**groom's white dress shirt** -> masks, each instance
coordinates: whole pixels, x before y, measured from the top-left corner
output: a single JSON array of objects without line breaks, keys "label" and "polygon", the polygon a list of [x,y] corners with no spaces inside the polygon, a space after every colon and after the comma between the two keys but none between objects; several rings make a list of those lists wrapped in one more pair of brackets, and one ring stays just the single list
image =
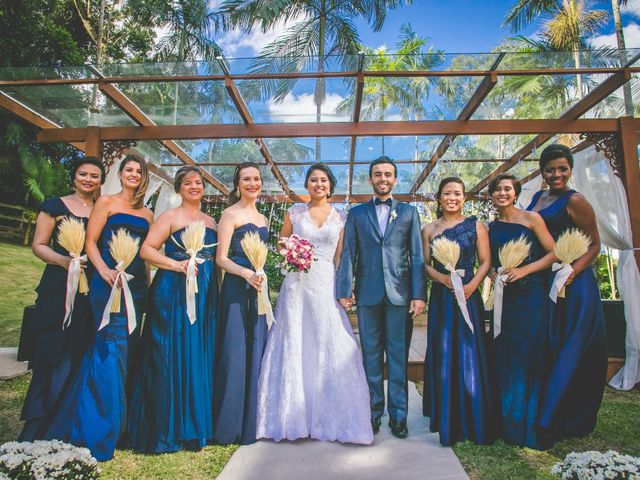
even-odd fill
[{"label": "groom's white dress shirt", "polygon": [[385,204],[381,204],[375,206],[377,218],[380,230],[383,236],[384,236],[388,222],[390,213],[390,207]]}]

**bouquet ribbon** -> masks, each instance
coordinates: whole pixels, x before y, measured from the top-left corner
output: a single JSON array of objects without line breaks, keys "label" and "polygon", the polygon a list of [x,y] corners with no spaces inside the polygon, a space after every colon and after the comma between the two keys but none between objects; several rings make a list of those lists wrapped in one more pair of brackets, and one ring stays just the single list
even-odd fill
[{"label": "bouquet ribbon", "polygon": [[497,270],[498,274],[494,283],[494,311],[493,315],[494,335],[494,340],[501,332],[501,320],[503,303],[504,287],[506,283],[506,275],[503,275],[504,268],[500,266]]},{"label": "bouquet ribbon", "polygon": [[469,315],[462,280],[462,276],[464,275],[465,271],[461,269],[456,270],[451,264],[447,263],[444,268],[450,272],[450,276],[454,292],[454,294],[465,321],[473,334],[474,328]]},{"label": "bouquet ribbon", "polygon": [[564,298],[565,294],[565,284],[571,274],[574,270],[570,264],[558,263],[554,263],[552,266],[552,271],[556,272],[550,291],[549,296],[554,303],[557,303],[557,297]]},{"label": "bouquet ribbon", "polygon": [[205,260],[196,256],[196,252],[192,249],[188,249],[186,252],[190,257],[187,265],[186,280],[186,301],[187,313],[190,323],[194,324],[196,320],[196,315],[195,294],[198,293],[198,289],[196,273],[196,264],[202,264]]},{"label": "bouquet ribbon", "polygon": [[97,330],[100,330],[110,324],[110,310],[116,294],[119,294],[120,287],[117,285],[121,284],[124,295],[125,304],[127,312],[127,320],[128,332],[130,335],[137,326],[135,307],[130,289],[127,281],[134,279],[133,275],[126,273],[123,262],[119,262],[114,269],[119,271],[115,280],[108,300],[104,310],[101,323]]},{"label": "bouquet ribbon", "polygon": [[80,276],[82,271],[81,264],[87,261],[87,256],[85,255],[79,256],[74,253],[70,253],[71,259],[72,257],[69,267],[67,277],[66,289],[65,308],[65,315],[63,321],[63,329],[67,328],[70,324],[74,306],[76,294],[79,288]]},{"label": "bouquet ribbon", "polygon": [[272,307],[269,298],[268,294],[267,281],[267,277],[265,272],[262,268],[256,270],[256,274],[265,277],[263,282],[264,286],[258,293],[258,313],[266,315],[266,320],[268,329],[270,329],[275,322]]}]

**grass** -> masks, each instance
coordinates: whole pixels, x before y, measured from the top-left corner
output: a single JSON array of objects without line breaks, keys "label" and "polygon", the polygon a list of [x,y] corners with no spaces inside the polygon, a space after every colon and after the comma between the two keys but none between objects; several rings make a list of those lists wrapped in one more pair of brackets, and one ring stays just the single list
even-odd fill
[{"label": "grass", "polygon": [[34,303],[36,296],[34,290],[40,280],[44,267],[44,263],[35,257],[29,247],[0,243],[0,347],[14,346],[18,345],[21,321],[24,307]]}]

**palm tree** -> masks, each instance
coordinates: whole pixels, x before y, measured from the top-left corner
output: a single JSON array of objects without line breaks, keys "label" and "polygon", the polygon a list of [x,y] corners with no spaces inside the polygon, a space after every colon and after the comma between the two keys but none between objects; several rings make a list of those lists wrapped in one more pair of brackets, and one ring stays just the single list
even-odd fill
[{"label": "palm tree", "polygon": [[[520,0],[509,12],[502,26],[509,25],[512,31],[517,32],[539,16],[546,19],[544,26],[543,33],[547,38],[552,47],[559,51],[572,51],[575,67],[580,69],[580,51],[584,44],[586,36],[596,31],[607,20],[608,14],[605,10],[588,10],[584,0]],[[579,96],[583,94],[582,80],[579,73],[576,77],[576,86]]]},{"label": "palm tree", "polygon": [[[620,7],[627,4],[629,0],[611,0],[612,6],[614,22],[618,47],[620,51],[620,55],[621,65],[625,66],[627,62],[626,53],[626,48],[623,28],[621,18]],[[626,116],[633,116],[634,114],[633,99],[631,89],[631,83],[627,81],[623,87],[625,110]]]},{"label": "palm tree", "polygon": [[[283,73],[308,71],[312,69],[318,72],[324,72],[329,63],[335,61],[340,69],[354,69],[359,46],[359,38],[354,21],[359,17],[364,18],[377,32],[382,28],[387,10],[411,3],[411,0],[299,0],[266,2],[262,0],[225,0],[220,8],[219,25],[222,29],[240,28],[249,33],[255,28],[267,31],[282,23],[292,22],[290,27],[278,38],[265,47],[258,58],[252,63],[252,71],[264,73]],[[279,81],[262,81],[261,86],[265,97],[273,96],[276,101],[282,101],[295,85],[295,78]],[[316,121],[321,121],[323,103],[326,97],[326,86],[323,78],[318,78],[315,83],[314,100],[316,107]],[[320,160],[320,138],[316,138],[316,160]]]}]

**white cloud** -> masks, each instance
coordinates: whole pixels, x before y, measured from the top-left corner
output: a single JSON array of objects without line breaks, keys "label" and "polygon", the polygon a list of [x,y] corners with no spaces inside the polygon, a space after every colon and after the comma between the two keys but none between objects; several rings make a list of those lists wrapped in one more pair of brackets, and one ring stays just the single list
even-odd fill
[{"label": "white cloud", "polygon": [[[286,123],[303,122],[315,122],[316,114],[316,107],[313,94],[306,94],[296,95],[289,93],[282,102],[277,103],[271,98],[267,103],[267,108],[271,117],[278,117],[278,120]],[[322,121],[349,121],[351,117],[347,114],[340,114],[336,113],[336,108],[345,98],[335,93],[330,93],[326,95],[325,101],[322,107]]]},{"label": "white cloud", "polygon": [[[636,23],[630,23],[623,27],[626,48],[640,48],[640,25]],[[594,47],[600,47],[605,46],[617,48],[617,41],[615,32],[608,35],[598,35],[590,38],[589,43]]]},{"label": "white cloud", "polygon": [[264,47],[272,42],[305,17],[296,17],[287,22],[279,22],[271,30],[264,32],[256,25],[250,34],[239,30],[231,30],[226,32],[219,38],[215,40],[223,50],[227,57],[233,57],[237,55],[240,50],[245,49],[249,50],[251,55],[257,55]]},{"label": "white cloud", "polygon": [[621,7],[621,13],[626,14],[634,16],[640,18],[640,2],[636,0],[632,0],[626,3],[626,5]]}]

